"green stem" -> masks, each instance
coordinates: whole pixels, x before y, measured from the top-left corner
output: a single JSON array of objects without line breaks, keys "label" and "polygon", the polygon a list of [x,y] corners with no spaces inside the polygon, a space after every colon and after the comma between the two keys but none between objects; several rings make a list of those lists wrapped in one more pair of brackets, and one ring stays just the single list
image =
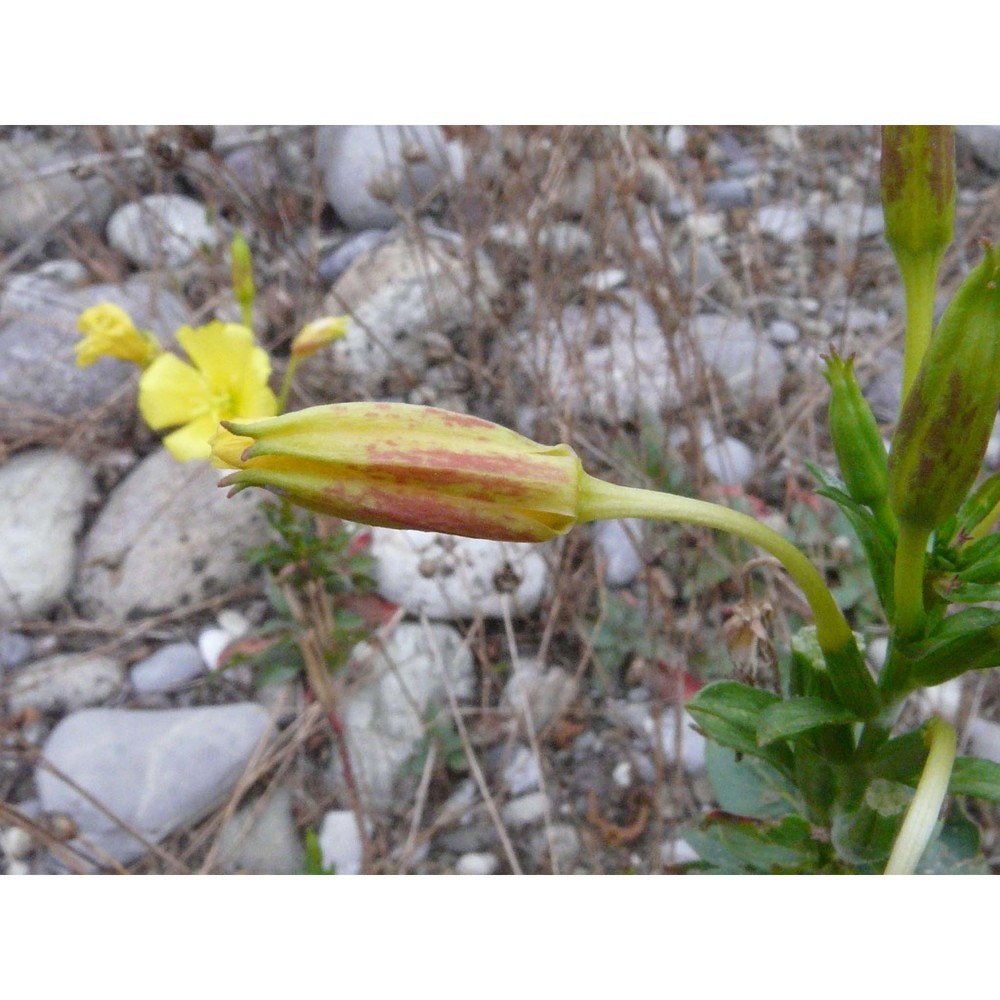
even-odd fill
[{"label": "green stem", "polygon": [[302,359],[294,354],[290,356],[288,365],[285,371],[277,401],[277,412],[280,416],[284,412],[293,378],[299,364]]},{"label": "green stem", "polygon": [[941,718],[933,718],[928,725],[926,737],[929,743],[929,752],[922,775],[885,869],[887,875],[913,874],[932,836],[949,783],[957,751],[957,738],[955,729]]},{"label": "green stem", "polygon": [[941,254],[922,256],[900,268],[905,290],[906,308],[906,328],[902,390],[900,404],[901,411],[932,337],[935,289]]},{"label": "green stem", "polygon": [[902,639],[911,639],[918,635],[923,628],[925,615],[923,598],[925,553],[931,530],[913,524],[899,523],[894,572],[894,593],[895,623]]},{"label": "green stem", "polygon": [[241,307],[242,324],[249,329],[253,330],[252,321],[252,302],[244,301],[240,303]]},{"label": "green stem", "polygon": [[797,547],[775,531],[747,515],[713,503],[677,495],[614,485],[585,474],[580,496],[579,521],[635,517],[695,524],[727,532],[760,547],[779,560],[803,592],[813,612],[819,644],[824,651],[839,649],[854,639],[850,628],[819,572]]}]

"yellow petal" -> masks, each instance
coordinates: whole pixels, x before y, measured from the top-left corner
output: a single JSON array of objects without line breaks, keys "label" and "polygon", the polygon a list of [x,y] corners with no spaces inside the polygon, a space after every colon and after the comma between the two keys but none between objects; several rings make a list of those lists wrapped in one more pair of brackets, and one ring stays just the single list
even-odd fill
[{"label": "yellow petal", "polygon": [[139,389],[139,408],[147,424],[155,430],[188,422],[202,415],[211,409],[212,401],[207,383],[203,375],[174,355],[167,353],[159,356],[141,375]]},{"label": "yellow petal", "polygon": [[217,416],[211,413],[206,413],[163,438],[163,442],[175,459],[182,461],[208,458],[211,453],[210,441],[219,427]]}]

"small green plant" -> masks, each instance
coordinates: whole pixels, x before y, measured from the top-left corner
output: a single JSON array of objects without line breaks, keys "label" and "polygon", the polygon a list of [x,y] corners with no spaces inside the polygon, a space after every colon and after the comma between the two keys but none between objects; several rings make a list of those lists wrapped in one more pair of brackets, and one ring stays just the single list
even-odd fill
[{"label": "small green plant", "polygon": [[266,592],[273,614],[257,631],[264,645],[246,657],[256,670],[259,685],[279,683],[307,670],[302,643],[303,629],[311,630],[316,640],[312,644],[331,674],[344,664],[352,648],[370,632],[369,626],[350,602],[374,589],[372,562],[359,529],[341,521],[325,520],[281,502],[263,505],[273,536],[269,542],[248,551],[248,561],[267,570]]}]

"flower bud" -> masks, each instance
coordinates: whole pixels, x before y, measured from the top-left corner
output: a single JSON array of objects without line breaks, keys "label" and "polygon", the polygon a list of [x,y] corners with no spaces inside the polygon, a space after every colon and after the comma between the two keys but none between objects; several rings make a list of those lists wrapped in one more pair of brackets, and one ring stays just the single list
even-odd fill
[{"label": "flower bud", "polygon": [[1000,385],[1000,251],[987,244],[985,259],[963,282],[938,325],[904,405],[888,461],[889,503],[899,522],[930,532],[956,512],[977,477],[997,412]]},{"label": "flower bud", "polygon": [[955,195],[955,175],[954,128],[949,126],[882,126],[881,186],[886,238],[903,270],[907,261],[926,256],[938,259],[953,239]]},{"label": "flower bud", "polygon": [[145,369],[163,350],[153,333],[138,330],[127,312],[119,306],[105,302],[87,309],[79,316],[77,326],[84,338],[75,345],[77,367],[87,367],[103,357],[110,357],[134,363]]},{"label": "flower bud", "polygon": [[842,359],[832,350],[824,374],[831,387],[831,396],[828,413],[829,427],[841,474],[851,497],[859,503],[877,509],[887,497],[887,454],[873,414],[859,387],[853,371],[854,358]]},{"label": "flower bud", "polygon": [[238,470],[219,482],[236,492],[252,485],[267,488],[297,504],[322,513],[372,525],[430,531],[507,541],[538,542],[555,538],[576,523],[579,488],[584,474],[578,456],[566,445],[545,447],[499,425],[471,416],[410,404],[357,402],[314,407],[268,419],[222,422],[224,429],[212,443],[215,460]]},{"label": "flower bud", "polygon": [[233,238],[231,246],[231,276],[234,296],[244,311],[250,310],[255,297],[255,287],[253,277],[252,256],[250,248],[246,240],[240,232],[236,232]]},{"label": "flower bud", "polygon": [[308,356],[324,345],[338,339],[342,338],[346,335],[349,319],[346,315],[335,317],[324,317],[313,321],[303,327],[293,340],[291,346],[291,352],[294,357],[300,358]]}]

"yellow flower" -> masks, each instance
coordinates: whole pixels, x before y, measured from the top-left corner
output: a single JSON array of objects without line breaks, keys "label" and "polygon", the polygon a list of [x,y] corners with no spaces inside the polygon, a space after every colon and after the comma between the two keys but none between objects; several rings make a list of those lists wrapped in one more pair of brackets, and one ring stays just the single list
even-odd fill
[{"label": "yellow flower", "polygon": [[304,326],[293,340],[291,346],[292,357],[305,357],[331,341],[342,338],[346,335],[349,317],[345,316],[325,317],[315,320]]},{"label": "yellow flower", "polygon": [[580,486],[585,477],[578,456],[566,445],[543,446],[501,426],[471,416],[401,403],[343,403],[306,409],[270,419],[250,421],[223,420],[223,431],[212,441],[214,458],[223,465],[240,470],[220,481],[238,491],[253,485],[268,488],[306,508],[363,523],[509,541],[546,541],[564,533],[576,522]]},{"label": "yellow flower", "polygon": [[84,367],[91,365],[102,357],[112,357],[146,367],[163,351],[153,333],[137,330],[129,314],[123,309],[111,303],[101,303],[86,310],[79,316],[77,326],[84,339],[75,345],[77,366]]},{"label": "yellow flower", "polygon": [[148,425],[154,430],[183,425],[164,438],[164,444],[178,461],[209,457],[211,450],[209,443],[222,419],[273,416],[277,409],[275,396],[267,384],[271,369],[270,359],[264,350],[254,345],[252,331],[243,325],[214,322],[200,328],[182,327],[177,331],[177,339],[193,362],[193,366],[168,353],[160,355],[141,375],[139,390],[139,408]]}]

